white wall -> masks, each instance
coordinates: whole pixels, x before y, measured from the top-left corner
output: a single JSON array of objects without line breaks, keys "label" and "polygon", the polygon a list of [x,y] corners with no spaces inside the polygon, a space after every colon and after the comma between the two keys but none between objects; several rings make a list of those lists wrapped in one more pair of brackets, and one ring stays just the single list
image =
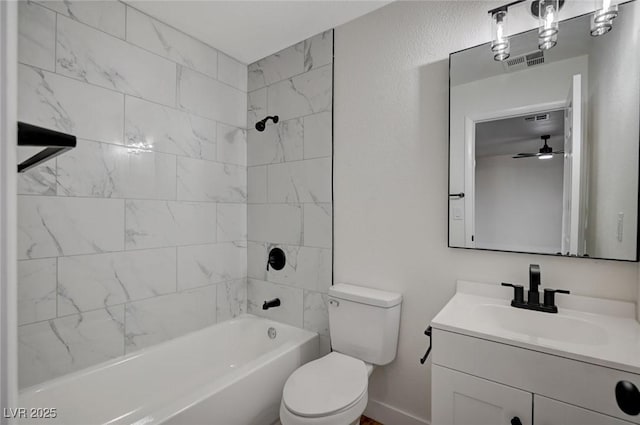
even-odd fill
[{"label": "white wall", "polygon": [[[397,2],[336,29],[335,35],[334,170],[335,244],[334,282],[351,282],[403,293],[404,297],[397,361],[375,371],[370,384],[370,406],[382,402],[424,421],[430,419],[430,366],[418,364],[428,344],[423,330],[454,293],[456,278],[493,282],[506,281],[527,283],[528,263],[541,264],[544,285],[569,289],[575,293],[632,301],[637,299],[639,281],[637,264],[595,260],[447,249],[448,53],[490,40],[490,27],[486,12],[497,3],[459,2]],[[511,26],[513,32],[527,29],[514,19]],[[414,423],[405,418],[391,423],[398,425]],[[582,2],[567,2],[568,10]]]},{"label": "white wall", "polygon": [[[589,114],[588,118],[591,164],[587,236],[588,254],[597,257],[636,259],[636,252],[638,173],[638,150],[639,130],[638,125],[628,125],[629,121],[637,124],[640,113],[639,97],[640,85],[640,61],[636,55],[623,52],[637,52],[640,47],[638,32],[640,24],[640,4],[635,2],[623,6],[612,31],[605,36],[594,38],[589,56]],[[618,216],[620,212],[624,213],[623,240],[619,241],[617,237]],[[620,46],[619,50],[611,46]]]},{"label": "white wall", "polygon": [[[465,122],[467,118],[476,119],[481,114],[552,103],[565,103],[570,89],[573,75],[583,74],[583,92],[587,91],[586,83],[588,72],[586,55],[572,58],[512,73],[508,73],[452,87],[451,92],[451,134],[451,148],[450,193],[462,192],[470,193],[470,189],[465,187]],[[450,220],[450,242],[452,246],[465,246],[465,220]],[[458,205],[464,209],[466,200],[468,206],[469,197],[461,200],[452,199],[451,206]],[[530,247],[524,251],[535,250]]]},{"label": "white wall", "polygon": [[561,250],[563,199],[563,157],[559,154],[548,160],[532,158],[513,159],[511,154],[476,158],[475,187],[475,240],[477,248],[497,249],[515,251],[551,253],[555,254]]}]

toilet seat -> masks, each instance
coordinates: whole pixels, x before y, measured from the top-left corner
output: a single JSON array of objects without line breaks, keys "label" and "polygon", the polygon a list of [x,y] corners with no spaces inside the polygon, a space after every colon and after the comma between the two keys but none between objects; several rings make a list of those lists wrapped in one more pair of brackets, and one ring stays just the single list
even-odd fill
[{"label": "toilet seat", "polygon": [[307,418],[315,418],[335,415],[352,407],[362,401],[362,397],[366,397],[368,384],[368,372],[365,363],[361,360],[335,352],[333,352],[323,357],[306,364],[296,370],[288,379],[284,387],[282,402],[283,406],[291,413],[297,416]]}]

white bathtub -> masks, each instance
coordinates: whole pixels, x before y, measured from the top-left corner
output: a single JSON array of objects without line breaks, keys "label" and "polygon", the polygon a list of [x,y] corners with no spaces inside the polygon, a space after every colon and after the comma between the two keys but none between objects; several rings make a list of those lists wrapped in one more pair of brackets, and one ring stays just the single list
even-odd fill
[{"label": "white bathtub", "polygon": [[[299,366],[318,357],[319,345],[318,334],[250,315],[244,315],[237,318],[90,368],[24,390],[20,395],[20,407],[26,408],[27,417],[32,413],[29,408],[56,408],[56,418],[37,421],[30,418],[19,423],[62,424],[66,425],[81,424],[153,424],[270,425],[277,421],[282,391],[286,379]],[[277,335],[274,339],[268,338],[269,327],[276,328]]]}]

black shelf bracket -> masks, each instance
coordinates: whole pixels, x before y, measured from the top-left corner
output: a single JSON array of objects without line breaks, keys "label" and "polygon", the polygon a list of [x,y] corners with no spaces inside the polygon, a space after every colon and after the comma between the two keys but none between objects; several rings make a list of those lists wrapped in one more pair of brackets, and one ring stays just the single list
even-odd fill
[{"label": "black shelf bracket", "polygon": [[18,164],[17,171],[21,173],[26,171],[75,147],[77,142],[76,137],[71,135],[21,122],[18,122],[18,146],[42,147],[44,149],[29,158]]}]

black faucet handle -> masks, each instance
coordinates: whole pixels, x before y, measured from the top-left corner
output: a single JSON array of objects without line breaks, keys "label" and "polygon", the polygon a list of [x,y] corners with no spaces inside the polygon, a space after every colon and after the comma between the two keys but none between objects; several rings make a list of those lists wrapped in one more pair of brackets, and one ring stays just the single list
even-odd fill
[{"label": "black faucet handle", "polygon": [[566,294],[570,294],[570,290],[554,289],[545,288],[544,291],[546,293],[555,293]]},{"label": "black faucet handle", "polygon": [[554,289],[544,288],[544,300],[543,307],[552,310],[552,312],[557,312],[557,307],[555,304],[555,293],[566,294],[570,294],[570,291],[566,290]]},{"label": "black faucet handle", "polygon": [[523,304],[524,302],[524,288],[522,285],[507,283],[504,282],[500,284],[503,286],[510,287],[514,289],[514,297],[512,303],[513,304]]}]

